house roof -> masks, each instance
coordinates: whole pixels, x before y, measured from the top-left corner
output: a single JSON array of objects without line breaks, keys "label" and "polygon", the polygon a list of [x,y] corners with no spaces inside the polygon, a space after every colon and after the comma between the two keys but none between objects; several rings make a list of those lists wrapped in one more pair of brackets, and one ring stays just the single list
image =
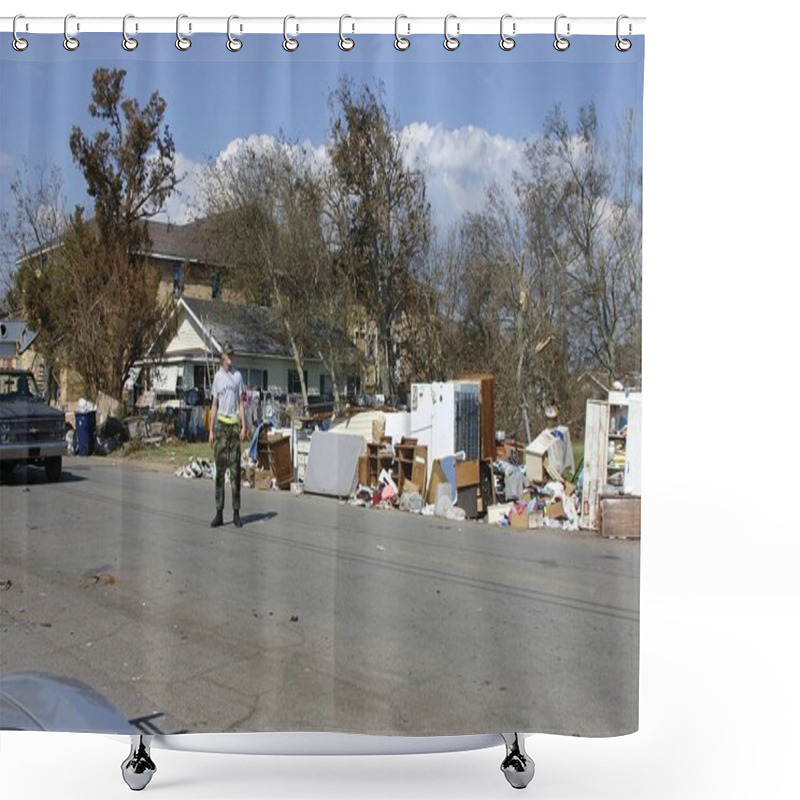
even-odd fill
[{"label": "house roof", "polygon": [[[280,317],[275,310],[266,307],[227,303],[220,300],[204,300],[186,297],[181,297],[179,301],[205,330],[211,339],[217,353],[223,344],[230,341],[236,354],[285,358],[292,358],[293,354]],[[338,338],[343,347],[351,348],[354,355],[358,352],[340,330],[333,330],[311,322],[314,337]],[[317,360],[317,354],[309,351],[306,355],[306,360]]]},{"label": "house roof", "polygon": [[204,300],[182,297],[180,301],[197,320],[212,338],[217,351],[224,342],[231,342],[236,353],[242,355],[262,355],[290,358],[293,354],[283,334],[283,327],[277,312],[265,307],[241,305],[214,300]]},{"label": "house roof", "polygon": [[162,257],[184,261],[207,263],[214,263],[211,253],[211,225],[208,219],[202,219],[183,225],[148,220],[148,231],[151,242],[147,252],[151,257]]},{"label": "house roof", "polygon": [[[215,240],[214,232],[216,220],[208,217],[185,224],[178,224],[153,220],[147,220],[147,227],[151,245],[143,253],[153,258],[162,258],[206,264],[219,264],[219,259],[215,258],[212,251]],[[57,239],[24,254],[21,260],[52,250],[60,246],[65,234],[61,234]],[[97,225],[96,220],[92,218],[87,221],[90,227],[96,229]]]}]

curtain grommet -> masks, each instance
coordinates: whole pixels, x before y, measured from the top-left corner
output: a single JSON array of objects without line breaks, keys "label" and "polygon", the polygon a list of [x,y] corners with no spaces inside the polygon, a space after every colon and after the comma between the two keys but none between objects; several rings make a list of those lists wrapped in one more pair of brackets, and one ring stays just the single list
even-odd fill
[{"label": "curtain grommet", "polygon": [[[395,19],[395,39],[394,46],[397,50],[402,52],[408,50],[411,44],[410,39],[399,35],[399,23],[400,19],[407,19],[407,15],[398,15]],[[408,27],[410,33],[410,24]]]},{"label": "curtain grommet", "polygon": [[[511,36],[506,35],[504,32],[504,23],[506,19],[512,18],[512,14],[504,14],[500,20],[500,40],[499,44],[500,48],[506,52],[513,50],[516,45],[515,39]],[[515,22],[512,27],[512,33],[515,32]]]},{"label": "curtain grommet", "polygon": [[133,52],[138,46],[138,40],[135,38],[127,35],[127,21],[130,19],[135,18],[133,14],[128,14],[123,17],[122,26],[122,33],[123,37],[121,45],[127,52]]},{"label": "curtain grommet", "polygon": [[179,14],[176,20],[176,41],[175,45],[178,50],[185,52],[191,47],[192,43],[190,39],[181,35],[180,26],[181,19],[189,18],[187,14]]},{"label": "curtain grommet", "polygon": [[63,47],[70,52],[77,50],[80,44],[79,40],[75,37],[70,36],[68,30],[68,23],[70,19],[76,18],[76,14],[66,14],[64,22],[64,38]]},{"label": "curtain grommet", "polygon": [[283,32],[284,40],[282,44],[283,49],[288,52],[295,52],[299,47],[299,39],[288,36],[288,21],[297,18],[292,15],[287,15],[284,19]]},{"label": "curtain grommet", "polygon": [[[626,15],[621,15],[617,18],[616,29],[616,34],[617,40],[615,44],[616,49],[621,52],[626,52],[630,50],[632,46],[631,40],[620,36],[620,24],[621,20],[630,18]],[[631,32],[632,28],[629,22],[629,36]]]},{"label": "curtain grommet", "polygon": [[460,27],[460,23],[457,23],[457,29],[456,36],[451,36],[448,31],[448,24],[450,19],[457,19],[456,14],[449,14],[445,17],[444,24],[444,39],[443,46],[450,52],[457,50],[460,45],[460,41],[457,37]]},{"label": "curtain grommet", "polygon": [[340,39],[338,45],[341,50],[346,52],[352,50],[355,44],[353,38],[345,37],[343,33],[343,24],[345,19],[352,19],[351,15],[345,14],[340,17],[339,24],[339,35]]},{"label": "curtain grommet", "polygon": [[13,36],[12,45],[15,51],[20,52],[26,50],[29,44],[28,40],[17,35],[17,21],[26,17],[23,15],[19,14],[13,17],[12,32]]},{"label": "curtain grommet", "polygon": [[[569,40],[567,38],[560,36],[558,29],[559,20],[568,18],[565,14],[556,15],[554,26],[555,39],[554,44],[555,49],[560,52],[564,52],[569,48],[570,44]],[[567,26],[567,36],[570,32],[570,24],[568,21]]]},{"label": "curtain grommet", "polygon": [[237,52],[242,49],[243,43],[241,39],[232,36],[231,31],[231,21],[240,18],[236,15],[232,15],[228,17],[227,28],[227,38],[226,47],[231,52]]}]

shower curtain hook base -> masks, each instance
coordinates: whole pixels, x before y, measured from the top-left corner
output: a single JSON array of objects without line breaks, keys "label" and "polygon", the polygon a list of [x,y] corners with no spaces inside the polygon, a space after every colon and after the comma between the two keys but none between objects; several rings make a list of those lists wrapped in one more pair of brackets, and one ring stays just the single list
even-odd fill
[{"label": "shower curtain hook base", "polygon": [[526,788],[535,775],[535,764],[525,750],[524,741],[524,734],[516,733],[501,733],[505,742],[507,754],[500,767],[508,782],[513,788],[522,789]]},{"label": "shower curtain hook base", "polygon": [[155,735],[135,735],[131,734],[131,751],[128,757],[121,766],[124,781],[132,790],[137,791],[143,790],[150,782],[156,770],[156,766],[150,755],[150,746]]}]

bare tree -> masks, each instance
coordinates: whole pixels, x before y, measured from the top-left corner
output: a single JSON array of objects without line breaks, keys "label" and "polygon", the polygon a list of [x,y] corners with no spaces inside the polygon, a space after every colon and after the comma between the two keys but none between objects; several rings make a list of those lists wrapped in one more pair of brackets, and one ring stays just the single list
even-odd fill
[{"label": "bare tree", "polygon": [[331,197],[330,216],[335,223],[342,262],[350,272],[358,301],[365,307],[377,329],[380,391],[388,397],[396,396],[399,379],[397,367],[402,348],[402,332],[407,324],[405,317],[413,297],[415,281],[427,254],[430,236],[430,208],[426,199],[423,173],[406,167],[402,142],[394,129],[381,92],[364,85],[358,92],[349,81],[343,81],[332,94],[333,120],[329,150],[335,181],[335,190]]},{"label": "bare tree", "polygon": [[24,299],[15,280],[16,269],[23,259],[28,259],[41,271],[46,265],[50,248],[56,244],[69,225],[63,194],[63,174],[58,167],[40,163],[31,167],[25,161],[10,182],[10,191],[12,204],[11,209],[0,209],[0,232],[2,236],[2,249],[5,260],[3,281],[9,311],[19,314],[24,313]]},{"label": "bare tree", "polygon": [[248,142],[234,155],[210,167],[202,180],[201,211],[212,219],[217,238],[216,249],[220,261],[229,265],[229,280],[248,302],[274,308],[286,336],[300,381],[304,404],[308,405],[308,390],[303,369],[305,358],[314,350],[310,327],[311,308],[320,279],[320,266],[326,259],[321,226],[321,202],[318,183],[311,160],[303,150],[282,139]]},{"label": "bare tree", "polygon": [[609,379],[617,377],[620,367],[620,352],[635,352],[641,324],[641,208],[637,197],[641,173],[634,162],[632,143],[633,124],[630,115],[625,119],[622,133],[614,148],[601,141],[595,106],[590,104],[581,109],[574,130],[570,127],[560,108],[556,107],[547,120],[543,137],[530,143],[527,155],[535,177],[527,186],[528,197],[535,203],[541,196],[540,179],[544,171],[559,176],[546,190],[558,199],[553,205],[553,222],[566,249],[561,252],[560,261],[565,278],[564,293],[568,307],[570,338],[575,345],[585,349],[584,364],[600,366]]}]

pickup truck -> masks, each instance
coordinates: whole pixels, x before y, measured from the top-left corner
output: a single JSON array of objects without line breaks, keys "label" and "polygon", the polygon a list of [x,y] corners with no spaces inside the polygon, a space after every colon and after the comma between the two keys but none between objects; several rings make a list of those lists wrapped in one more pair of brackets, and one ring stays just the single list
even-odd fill
[{"label": "pickup truck", "polygon": [[5,482],[17,464],[33,464],[44,467],[48,482],[59,481],[62,469],[62,458],[66,451],[66,424],[64,412],[48,405],[40,393],[33,375],[25,370],[0,369],[0,476]]}]

